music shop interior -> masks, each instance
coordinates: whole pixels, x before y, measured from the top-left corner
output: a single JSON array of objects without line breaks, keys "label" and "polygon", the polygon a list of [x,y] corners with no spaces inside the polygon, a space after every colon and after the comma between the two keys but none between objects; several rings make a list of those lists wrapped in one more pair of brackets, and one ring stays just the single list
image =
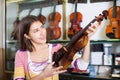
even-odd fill
[{"label": "music shop interior", "polygon": [[[13,80],[14,72],[14,64],[16,51],[18,50],[18,43],[19,43],[17,39],[13,34],[14,34],[14,30],[16,30],[17,26],[22,18],[29,15],[33,15],[38,17],[44,26],[45,29],[49,28],[47,32],[47,41],[50,43],[55,44],[53,43],[58,43],[62,44],[65,48],[69,48],[68,59],[70,56],[72,60],[73,56],[77,54],[81,57],[83,50],[85,46],[84,45],[89,42],[85,40],[88,38],[83,38],[89,35],[85,33],[87,32],[86,31],[92,23],[97,22],[95,21],[100,22],[100,25],[98,29],[95,33],[90,39],[90,50],[89,63],[86,71],[74,71],[68,64],[67,68],[68,72],[60,73],[58,76],[59,80],[120,80],[120,0],[0,0],[0,28],[1,26],[0,33],[0,80]],[[80,47],[77,47],[82,45],[83,47],[78,48]],[[60,58],[59,61],[63,61]],[[52,80],[54,79],[49,79]]]}]

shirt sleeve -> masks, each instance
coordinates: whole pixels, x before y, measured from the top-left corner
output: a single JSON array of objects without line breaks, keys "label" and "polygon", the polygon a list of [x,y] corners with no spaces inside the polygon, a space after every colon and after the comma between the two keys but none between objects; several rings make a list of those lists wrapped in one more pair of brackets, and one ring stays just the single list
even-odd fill
[{"label": "shirt sleeve", "polygon": [[88,68],[89,63],[84,61],[81,57],[80,55],[76,54],[73,59],[73,60],[72,64],[71,64],[73,68],[77,70],[82,72],[86,72]]},{"label": "shirt sleeve", "polygon": [[19,51],[17,51],[15,57],[14,70],[14,80],[25,80],[25,75],[24,71],[23,58],[22,53]]},{"label": "shirt sleeve", "polygon": [[77,68],[81,70],[86,70],[88,67],[88,63],[81,59],[82,58],[77,58],[79,59],[76,59],[74,63],[74,67]]}]

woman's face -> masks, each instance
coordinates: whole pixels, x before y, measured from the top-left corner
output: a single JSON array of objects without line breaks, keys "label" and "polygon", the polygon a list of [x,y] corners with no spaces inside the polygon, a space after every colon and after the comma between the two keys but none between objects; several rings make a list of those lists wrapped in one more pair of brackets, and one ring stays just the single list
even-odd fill
[{"label": "woman's face", "polygon": [[37,21],[36,21],[32,23],[30,27],[28,38],[30,39],[33,44],[41,44],[46,43],[46,30],[41,22]]}]

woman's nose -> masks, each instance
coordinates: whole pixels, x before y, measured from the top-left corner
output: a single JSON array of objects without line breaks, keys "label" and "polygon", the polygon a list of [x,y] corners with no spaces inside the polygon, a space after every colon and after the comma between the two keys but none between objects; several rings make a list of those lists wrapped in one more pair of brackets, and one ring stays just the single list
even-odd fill
[{"label": "woman's nose", "polygon": [[46,30],[45,32],[45,28],[42,28],[40,33],[43,34],[45,34]]}]

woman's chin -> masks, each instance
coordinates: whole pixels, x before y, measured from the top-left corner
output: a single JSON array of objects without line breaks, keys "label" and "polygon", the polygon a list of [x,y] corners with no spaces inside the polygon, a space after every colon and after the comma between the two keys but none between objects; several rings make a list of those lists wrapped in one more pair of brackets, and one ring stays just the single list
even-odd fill
[{"label": "woman's chin", "polygon": [[46,43],[46,40],[42,40],[41,43],[44,43],[42,44]]}]

